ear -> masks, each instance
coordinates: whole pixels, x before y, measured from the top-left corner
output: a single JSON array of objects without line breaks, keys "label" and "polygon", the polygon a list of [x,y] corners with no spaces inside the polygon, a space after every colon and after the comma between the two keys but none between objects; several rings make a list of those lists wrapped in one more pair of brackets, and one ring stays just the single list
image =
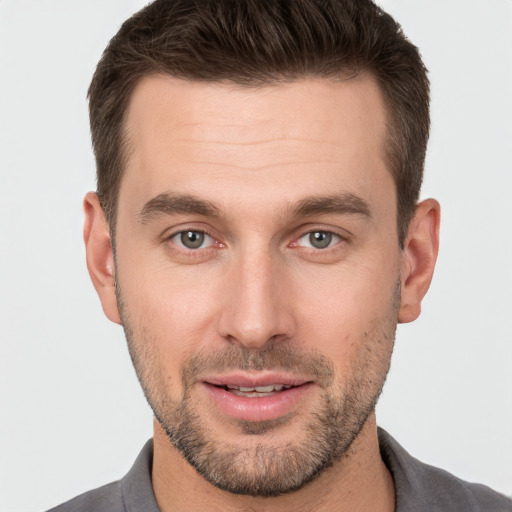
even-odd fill
[{"label": "ear", "polygon": [[90,192],[84,197],[84,209],[85,217],[83,234],[86,250],[87,267],[93,284],[100,299],[104,313],[113,322],[121,325],[115,290],[115,270],[112,246],[108,224],[96,193]]},{"label": "ear", "polygon": [[401,276],[402,276],[401,303],[398,318],[399,323],[406,323],[416,320],[421,312],[421,302],[427,291],[431,282],[437,257],[439,244],[440,206],[436,200],[431,199],[420,202],[417,206],[415,215],[410,224],[402,255]]}]

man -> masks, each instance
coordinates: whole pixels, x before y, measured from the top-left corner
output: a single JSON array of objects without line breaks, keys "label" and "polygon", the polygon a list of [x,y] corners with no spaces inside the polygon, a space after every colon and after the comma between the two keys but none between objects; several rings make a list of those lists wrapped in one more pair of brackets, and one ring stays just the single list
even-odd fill
[{"label": "man", "polygon": [[111,42],[99,64],[89,91],[92,135],[97,162],[98,192],[85,196],[87,266],[108,319],[123,325],[136,372],[155,415],[154,435],[125,479],[74,499],[55,510],[398,510],[512,510],[510,501],[487,488],[465,482],[413,459],[385,432],[376,428],[375,406],[388,372],[397,322],[415,321],[431,280],[438,249],[439,205],[434,199],[418,203],[429,124],[427,74],[416,49],[404,37],[396,23],[369,1],[157,1],[127,21]]}]

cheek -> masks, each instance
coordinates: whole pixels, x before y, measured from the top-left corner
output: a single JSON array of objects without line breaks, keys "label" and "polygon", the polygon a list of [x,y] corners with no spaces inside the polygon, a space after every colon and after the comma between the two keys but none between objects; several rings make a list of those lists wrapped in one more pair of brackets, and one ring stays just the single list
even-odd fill
[{"label": "cheek", "polygon": [[153,402],[160,400],[163,395],[177,400],[182,396],[182,370],[187,361],[197,353],[203,340],[213,338],[208,331],[213,325],[209,311],[205,311],[203,300],[197,300],[197,294],[184,291],[178,280],[164,280],[159,272],[157,279],[151,279],[151,273],[137,273],[137,277],[120,281],[121,294],[123,305],[123,322],[127,335],[130,352],[135,364],[136,371],[147,396],[152,397]]},{"label": "cheek", "polygon": [[147,340],[163,359],[174,362],[184,360],[195,353],[201,340],[211,338],[210,332],[215,326],[215,312],[212,306],[219,303],[215,299],[216,287],[212,284],[216,281],[204,275],[193,265],[177,271],[168,265],[138,265],[135,271],[130,272],[131,266],[120,263],[119,281],[121,285],[124,308],[130,323],[139,330],[143,329]]},{"label": "cheek", "polygon": [[397,317],[397,308],[396,299],[399,274],[397,270],[390,267],[388,273],[371,265],[360,265],[334,269],[328,273],[321,268],[309,275],[302,274],[302,279],[296,283],[296,293],[293,294],[297,302],[298,321],[302,326],[302,339],[310,341],[319,350],[347,369],[365,346],[385,338],[390,331],[394,333]]}]

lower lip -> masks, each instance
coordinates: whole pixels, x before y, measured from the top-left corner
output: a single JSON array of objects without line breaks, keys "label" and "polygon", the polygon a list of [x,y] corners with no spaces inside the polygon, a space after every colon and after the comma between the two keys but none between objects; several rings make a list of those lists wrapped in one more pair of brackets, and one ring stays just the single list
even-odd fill
[{"label": "lower lip", "polygon": [[238,420],[257,422],[277,419],[291,413],[299,402],[305,399],[306,395],[311,392],[314,385],[312,383],[308,383],[282,391],[276,393],[272,395],[260,397],[247,397],[239,396],[223,388],[204,382],[202,385],[213,401],[224,414]]}]

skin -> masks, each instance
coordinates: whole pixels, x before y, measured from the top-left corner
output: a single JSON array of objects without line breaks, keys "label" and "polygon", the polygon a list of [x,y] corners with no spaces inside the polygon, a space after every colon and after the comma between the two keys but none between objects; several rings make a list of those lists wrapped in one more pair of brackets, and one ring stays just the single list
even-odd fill
[{"label": "skin", "polygon": [[[107,317],[132,332],[131,353],[141,360],[138,372],[146,392],[159,407],[182,401],[185,390],[181,372],[197,354],[223,354],[232,349],[260,355],[280,345],[305,359],[312,354],[321,356],[333,371],[330,382],[317,378],[279,424],[263,435],[248,435],[243,425],[259,425],[257,418],[249,422],[231,418],[216,406],[198,379],[189,386],[190,401],[202,425],[212,432],[218,447],[236,446],[243,450],[254,450],[258,444],[273,452],[288,444],[307,442],[307,427],[322,406],[325,395],[342,399],[351,382],[358,381],[367,398],[376,398],[388,369],[397,323],[416,319],[433,273],[438,248],[439,206],[433,199],[419,203],[403,249],[399,248],[396,221],[396,189],[385,163],[385,111],[380,91],[372,78],[362,75],[345,81],[311,79],[259,88],[243,88],[232,85],[189,83],[162,76],[144,78],[133,93],[126,120],[131,150],[119,195],[115,263],[107,224],[95,193],[85,196],[85,237],[88,268]],[[335,463],[297,491],[271,498],[237,495],[217,488],[199,475],[174,447],[161,424],[155,419],[153,485],[160,510],[282,510],[393,511],[395,505],[392,478],[380,459],[375,416],[371,411],[357,436]],[[174,212],[167,207],[148,207],[164,194],[188,195],[215,206],[215,215],[205,211]],[[335,195],[356,207],[297,213],[297,205],[309,198],[323,198]],[[188,249],[180,244],[180,231],[206,231],[210,238],[199,249]],[[328,248],[313,248],[308,234],[313,231],[334,234]],[[116,299],[116,282],[122,296],[122,312]]]}]

